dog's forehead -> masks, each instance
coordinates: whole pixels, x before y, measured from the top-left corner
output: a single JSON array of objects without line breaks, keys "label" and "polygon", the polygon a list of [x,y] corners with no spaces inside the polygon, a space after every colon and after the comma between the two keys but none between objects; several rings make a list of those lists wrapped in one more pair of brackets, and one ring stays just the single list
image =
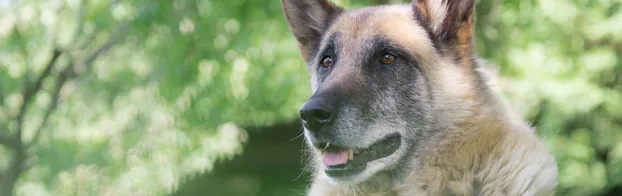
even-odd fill
[{"label": "dog's forehead", "polygon": [[358,38],[364,36],[371,36],[381,34],[385,29],[387,24],[402,25],[400,26],[409,25],[416,25],[416,23],[411,23],[412,19],[412,12],[409,7],[401,5],[393,5],[391,6],[386,6],[372,7],[354,10],[349,10],[337,18],[333,26],[330,30],[332,32],[341,32],[352,38]]},{"label": "dog's forehead", "polygon": [[415,18],[412,9],[409,5],[393,5],[389,6],[382,6],[366,8],[355,10],[349,10],[336,19],[332,26],[327,32],[324,41],[325,45],[334,35],[338,35],[337,41],[341,48],[351,50],[355,50],[365,48],[364,44],[368,44],[370,40],[373,40],[379,37],[383,37],[391,40],[391,42],[399,44],[404,48],[408,49],[412,54],[421,57],[428,57],[433,55],[434,49],[434,45],[425,29]]}]

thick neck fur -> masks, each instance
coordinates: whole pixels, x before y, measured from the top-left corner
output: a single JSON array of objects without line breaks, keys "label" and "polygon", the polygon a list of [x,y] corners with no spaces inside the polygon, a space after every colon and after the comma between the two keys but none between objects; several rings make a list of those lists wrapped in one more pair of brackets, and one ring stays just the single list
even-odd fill
[{"label": "thick neck fur", "polygon": [[[443,151],[442,148],[447,148],[446,143],[456,144],[481,132],[488,132],[501,131],[510,127],[516,127],[516,124],[525,124],[521,121],[517,121],[515,117],[509,115],[505,105],[490,88],[486,82],[488,79],[480,72],[472,67],[479,67],[483,66],[481,61],[473,61],[473,65],[467,70],[474,72],[471,74],[465,74],[457,79],[451,80],[451,77],[442,77],[450,80],[431,81],[442,83],[432,86],[439,86],[446,85],[454,87],[452,88],[438,89],[433,92],[433,110],[435,125],[434,129],[438,131],[420,141],[418,145],[420,149],[415,156],[424,160],[428,152],[438,153]],[[460,84],[451,84],[453,81]]]}]

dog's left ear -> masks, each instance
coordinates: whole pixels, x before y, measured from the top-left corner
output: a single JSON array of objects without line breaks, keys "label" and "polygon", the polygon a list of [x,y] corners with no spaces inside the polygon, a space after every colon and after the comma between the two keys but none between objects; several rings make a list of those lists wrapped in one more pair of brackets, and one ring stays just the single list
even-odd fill
[{"label": "dog's left ear", "polygon": [[316,50],[323,35],[334,19],[343,12],[344,9],[327,0],[281,0],[284,12],[290,28],[297,40],[303,59],[308,62],[310,57],[314,50]]},{"label": "dog's left ear", "polygon": [[472,39],[474,27],[475,0],[413,0],[412,5],[416,19],[422,23],[422,25],[427,25],[433,32],[435,36],[433,39],[449,46],[453,46],[452,50],[461,58],[470,58],[472,54]]}]

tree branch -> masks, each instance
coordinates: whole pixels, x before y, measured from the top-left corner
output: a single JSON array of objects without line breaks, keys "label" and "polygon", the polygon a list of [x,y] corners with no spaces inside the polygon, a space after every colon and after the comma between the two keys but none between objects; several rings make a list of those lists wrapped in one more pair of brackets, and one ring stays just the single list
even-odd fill
[{"label": "tree branch", "polygon": [[23,122],[23,118],[27,109],[29,103],[40,89],[42,85],[44,79],[49,76],[58,58],[62,54],[59,49],[54,49],[52,58],[48,63],[45,70],[43,72],[38,78],[34,85],[29,88],[26,88],[23,94],[23,102],[20,108],[19,113],[16,119],[18,122],[18,127],[16,131],[16,135],[21,137],[21,126]]},{"label": "tree branch", "polygon": [[22,140],[22,131],[24,116],[29,104],[33,99],[38,91],[40,91],[43,82],[50,74],[57,60],[62,53],[58,49],[54,49],[52,57],[49,61],[45,69],[32,86],[26,88],[23,93],[23,101],[20,107],[18,115],[16,118],[17,122],[17,126],[15,134],[12,137],[5,141],[14,151],[14,155],[8,169],[2,175],[0,191],[1,195],[12,195],[16,183],[24,168],[24,163],[27,157],[26,149]]},{"label": "tree branch", "polygon": [[[40,136],[50,116],[54,111],[57,107],[61,89],[64,84],[70,79],[77,77],[80,73],[75,73],[75,65],[77,64],[70,63],[63,71],[59,76],[56,82],[56,85],[52,95],[53,99],[52,101],[44,113],[44,117],[42,122],[36,130],[36,132],[33,138],[29,144],[29,146],[34,144],[38,142]],[[118,27],[118,28],[113,36],[105,43],[92,54],[88,56],[83,64],[86,68],[86,72],[88,72],[92,69],[92,65],[96,59],[110,50],[126,33],[127,29],[129,26],[129,22]]]},{"label": "tree branch", "polygon": [[113,46],[119,42],[121,38],[124,38],[129,26],[129,22],[122,25],[116,30],[115,34],[112,35],[107,42],[103,45],[90,56],[87,59],[84,63],[84,64],[87,68],[87,70],[90,70],[94,61],[100,56],[104,54],[110,50]]},{"label": "tree branch", "polygon": [[[42,132],[45,127],[46,126],[50,116],[56,109],[57,108],[61,90],[64,85],[68,80],[70,76],[70,69],[68,69],[72,66],[67,66],[63,71],[58,77],[56,81],[55,89],[53,90],[52,99],[51,103],[50,104],[46,110],[44,114],[42,122],[40,124],[36,130],[35,128],[35,134],[27,146],[29,147],[37,143]],[[72,65],[71,62],[70,65]]]}]

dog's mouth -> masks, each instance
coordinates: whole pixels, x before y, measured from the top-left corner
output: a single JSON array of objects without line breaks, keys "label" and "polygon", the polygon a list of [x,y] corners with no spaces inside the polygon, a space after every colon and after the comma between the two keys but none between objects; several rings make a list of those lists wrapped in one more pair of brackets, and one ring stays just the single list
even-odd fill
[{"label": "dog's mouth", "polygon": [[371,145],[370,147],[362,149],[351,149],[332,145],[329,143],[322,143],[318,146],[323,146],[322,153],[322,160],[325,166],[325,171],[327,175],[335,177],[347,176],[359,173],[364,171],[367,163],[376,160],[389,156],[395,152],[401,146],[401,136],[398,134],[392,134]]}]

